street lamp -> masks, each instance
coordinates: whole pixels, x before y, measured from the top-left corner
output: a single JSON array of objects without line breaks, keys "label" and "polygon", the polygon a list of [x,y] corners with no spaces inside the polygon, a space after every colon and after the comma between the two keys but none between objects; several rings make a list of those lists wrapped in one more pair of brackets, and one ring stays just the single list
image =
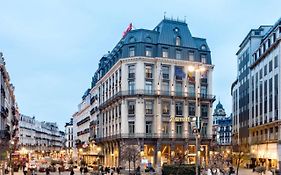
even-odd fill
[{"label": "street lamp", "polygon": [[200,173],[199,169],[200,167],[200,137],[201,137],[200,133],[201,127],[200,116],[200,106],[199,102],[200,92],[200,81],[201,73],[205,72],[206,70],[206,68],[205,67],[201,65],[195,66],[190,65],[189,67],[188,65],[188,71],[192,73],[194,72],[198,74],[196,75],[195,76],[195,83],[197,87],[196,88],[195,96],[196,104],[195,114],[195,118],[193,118],[193,122],[191,122],[195,125],[192,127],[192,131],[195,135],[196,143],[196,175],[199,175]]},{"label": "street lamp", "polygon": [[14,174],[13,169],[12,152],[13,154],[14,146],[15,143],[12,139],[10,142],[10,150],[9,159],[10,163],[9,161],[11,173],[13,175]]}]

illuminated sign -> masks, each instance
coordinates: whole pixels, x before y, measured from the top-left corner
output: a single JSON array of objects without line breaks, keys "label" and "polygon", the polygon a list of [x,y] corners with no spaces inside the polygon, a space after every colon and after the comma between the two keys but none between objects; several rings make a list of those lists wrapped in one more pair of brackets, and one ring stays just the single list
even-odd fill
[{"label": "illuminated sign", "polygon": [[126,30],[123,32],[123,39],[125,37],[128,32],[132,30],[132,23],[130,23]]},{"label": "illuminated sign", "polygon": [[189,117],[170,117],[170,122],[189,122],[190,121]]}]

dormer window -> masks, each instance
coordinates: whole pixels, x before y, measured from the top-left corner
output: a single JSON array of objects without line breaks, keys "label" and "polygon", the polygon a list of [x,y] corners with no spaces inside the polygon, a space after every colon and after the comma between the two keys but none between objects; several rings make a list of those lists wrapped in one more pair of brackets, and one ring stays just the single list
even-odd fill
[{"label": "dormer window", "polygon": [[135,55],[135,47],[129,47],[129,57],[134,57]]},{"label": "dormer window", "polygon": [[176,38],[176,46],[180,46],[181,44],[181,39],[178,35]]}]

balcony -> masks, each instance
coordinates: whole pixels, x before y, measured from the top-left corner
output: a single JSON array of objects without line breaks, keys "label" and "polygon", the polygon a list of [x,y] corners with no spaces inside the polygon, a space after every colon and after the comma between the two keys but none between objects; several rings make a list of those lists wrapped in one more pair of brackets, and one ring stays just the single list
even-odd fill
[{"label": "balcony", "polygon": [[[119,99],[123,97],[145,96],[155,96],[155,97],[159,96],[170,97],[183,98],[194,99],[196,98],[196,94],[195,93],[191,93],[180,91],[169,91],[155,90],[151,90],[137,89],[139,90],[120,91],[110,97],[102,103],[100,105],[99,109],[103,109],[104,108],[108,105],[115,102]],[[215,100],[215,96],[213,95],[201,93],[198,96],[200,100],[205,101],[213,101]]]},{"label": "balcony", "polygon": [[[122,133],[124,134],[119,134],[108,136],[96,136],[95,141],[97,142],[110,141],[120,139],[160,139],[158,138],[165,139],[188,139],[195,140],[195,135],[191,134],[187,136],[186,136],[182,134],[161,133]],[[201,135],[201,139],[206,140],[210,140],[212,139],[212,135]]]}]

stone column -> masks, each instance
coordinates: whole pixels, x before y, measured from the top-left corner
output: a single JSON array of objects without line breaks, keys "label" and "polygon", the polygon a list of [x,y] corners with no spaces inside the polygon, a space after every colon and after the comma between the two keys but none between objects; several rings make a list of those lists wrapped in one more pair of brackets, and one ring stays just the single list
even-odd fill
[{"label": "stone column", "polygon": [[185,140],[184,148],[185,162],[186,165],[188,162],[189,146],[188,139]]},{"label": "stone column", "polygon": [[154,157],[155,167],[156,173],[160,175],[161,173],[161,144],[159,140],[158,140],[155,146]]},{"label": "stone column", "polygon": [[175,153],[175,145],[176,144],[172,143],[170,145],[170,160],[171,158],[170,163],[173,164],[174,163]]}]

